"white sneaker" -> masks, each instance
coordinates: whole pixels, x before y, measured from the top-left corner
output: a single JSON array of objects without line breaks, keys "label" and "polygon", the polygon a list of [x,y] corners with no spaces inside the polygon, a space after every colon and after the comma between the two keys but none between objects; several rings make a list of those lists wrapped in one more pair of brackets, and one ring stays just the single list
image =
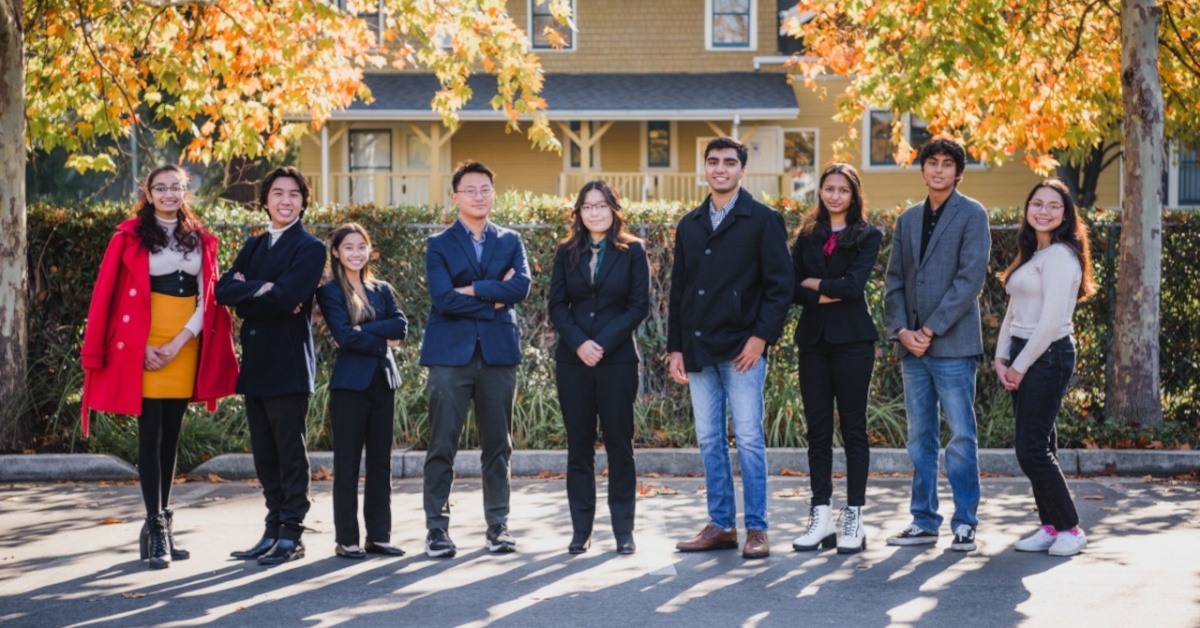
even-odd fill
[{"label": "white sneaker", "polygon": [[866,537],[865,530],[861,520],[861,507],[846,506],[841,511],[840,531],[837,542],[837,553],[842,554],[854,554],[863,551],[866,546]]},{"label": "white sneaker", "polygon": [[1046,529],[1051,526],[1042,526],[1032,535],[1021,540],[1014,544],[1014,550],[1024,552],[1040,552],[1049,550],[1055,543],[1058,533],[1052,534]]},{"label": "white sneaker", "polygon": [[837,541],[834,532],[830,505],[811,505],[809,522],[806,532],[792,543],[795,551],[812,551],[820,547],[828,549],[834,547]]},{"label": "white sneaker", "polygon": [[1059,532],[1055,541],[1048,551],[1051,556],[1072,556],[1077,554],[1087,546],[1087,539],[1082,530],[1078,528],[1078,535],[1068,531]]}]

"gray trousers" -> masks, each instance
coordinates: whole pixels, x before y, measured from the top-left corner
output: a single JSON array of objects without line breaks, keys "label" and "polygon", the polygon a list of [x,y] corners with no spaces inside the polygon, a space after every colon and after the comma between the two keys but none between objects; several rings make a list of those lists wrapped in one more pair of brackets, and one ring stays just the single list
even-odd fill
[{"label": "gray trousers", "polygon": [[516,366],[492,366],[485,363],[477,347],[469,363],[463,366],[430,366],[428,375],[430,439],[424,466],[424,505],[427,529],[448,529],[450,512],[449,499],[454,479],[454,461],[471,402],[474,401],[475,419],[481,445],[481,463],[484,509],[487,526],[506,522],[509,512],[510,490],[510,461],[512,449],[512,416],[516,382]]}]

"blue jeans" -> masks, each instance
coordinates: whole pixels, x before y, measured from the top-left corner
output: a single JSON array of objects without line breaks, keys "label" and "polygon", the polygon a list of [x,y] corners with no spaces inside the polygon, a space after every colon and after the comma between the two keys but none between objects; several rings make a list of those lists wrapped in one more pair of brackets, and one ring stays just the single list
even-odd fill
[{"label": "blue jeans", "polygon": [[763,389],[766,372],[766,360],[760,358],[757,364],[746,372],[738,373],[731,362],[705,367],[701,372],[689,372],[690,390],[695,418],[696,433],[705,468],[708,512],[712,523],[724,529],[736,528],[736,508],[732,469],[728,451],[727,404],[731,413],[742,476],[744,507],[744,522],[747,529],[766,530],[766,498],[767,468],[763,424]]},{"label": "blue jeans", "polygon": [[959,358],[915,357],[907,354],[902,361],[905,401],[908,424],[908,440],[907,449],[914,467],[910,508],[913,518],[913,524],[928,532],[937,532],[943,520],[938,513],[937,481],[940,425],[939,410],[945,414],[951,435],[946,451],[946,468],[955,506],[951,530],[962,524],[977,526],[976,512],[980,499],[975,406],[977,360],[973,357]]}]

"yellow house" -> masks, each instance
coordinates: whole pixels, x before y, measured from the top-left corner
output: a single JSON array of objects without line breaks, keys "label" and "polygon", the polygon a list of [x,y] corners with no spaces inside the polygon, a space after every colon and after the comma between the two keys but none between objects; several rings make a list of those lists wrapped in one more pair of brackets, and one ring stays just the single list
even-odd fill
[{"label": "yellow house", "polygon": [[[389,72],[367,75],[375,101],[336,112],[321,131],[303,138],[299,166],[315,187],[314,199],[327,203],[420,204],[446,202],[453,164],[469,158],[484,162],[497,172],[497,188],[568,195],[592,177],[609,179],[627,200],[664,199],[698,200],[708,194],[702,173],[703,147],[711,137],[730,134],[746,143],[751,152],[744,186],[757,194],[813,198],[816,174],[832,159],[831,144],[848,130],[832,118],[839,79],[829,78],[829,98],[824,101],[803,85],[790,85],[783,65],[801,43],[780,34],[780,26],[795,2],[780,0],[571,0],[577,30],[564,32],[568,47],[553,50],[539,34],[550,16],[535,0],[510,0],[508,10],[526,29],[544,68],[547,114],[564,145],[562,154],[533,150],[523,134],[506,133],[502,116],[487,105],[495,90],[491,75],[472,76],[473,98],[461,112],[461,124],[452,133],[428,105],[439,84],[431,74]],[[869,206],[894,207],[925,196],[917,169],[897,167],[892,158],[889,111],[869,111],[863,115],[859,153],[849,161],[861,171]],[[961,189],[987,206],[1017,206],[1038,177],[1017,159],[1002,166],[969,163]],[[1200,205],[1200,174],[1195,153],[1183,153],[1174,158],[1168,180],[1170,206]],[[1120,186],[1119,166],[1105,170],[1098,189],[1098,206],[1117,206]],[[911,116],[906,126],[915,147],[928,136],[922,121]]]}]

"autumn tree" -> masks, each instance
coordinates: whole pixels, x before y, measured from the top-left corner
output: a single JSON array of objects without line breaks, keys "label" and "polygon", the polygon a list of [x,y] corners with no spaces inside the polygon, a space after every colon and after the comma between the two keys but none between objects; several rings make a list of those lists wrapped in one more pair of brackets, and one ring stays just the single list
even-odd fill
[{"label": "autumn tree", "polygon": [[[68,165],[80,170],[115,168],[121,149],[135,131],[143,152],[161,161],[157,148],[169,142],[182,144],[185,159],[205,163],[280,153],[296,137],[323,124],[333,111],[370,96],[363,82],[364,70],[420,68],[437,74],[442,86],[429,103],[449,126],[457,123],[456,112],[472,97],[466,78],[479,70],[496,76],[498,89],[491,106],[503,112],[512,131],[525,120],[532,145],[545,149],[560,148],[545,118],[540,63],[529,51],[527,35],[510,19],[503,0],[34,0],[0,0],[0,173],[0,325],[0,407],[11,411],[25,373],[26,258],[24,192],[25,147],[69,152]],[[18,446],[26,438],[12,416],[0,417],[0,450]],[[569,1],[542,0],[561,23],[569,23]],[[563,38],[549,26],[545,35],[553,42]],[[371,21],[359,16],[374,12]]]},{"label": "autumn tree", "polygon": [[[838,95],[838,118],[851,126],[836,148],[843,151],[858,140],[856,123],[869,107],[916,114],[928,122],[931,133],[954,137],[979,159],[997,165],[1018,154],[1035,172],[1049,174],[1060,168],[1079,185],[1086,177],[1093,187],[1100,170],[1122,146],[1125,155],[1121,273],[1119,278],[1110,413],[1122,419],[1152,424],[1163,420],[1158,383],[1158,303],[1160,270],[1163,134],[1178,139],[1194,139],[1200,129],[1200,65],[1195,52],[1200,46],[1200,2],[1196,0],[1115,3],[1108,0],[1066,0],[1062,2],[1023,2],[1019,0],[919,0],[904,3],[812,0],[800,3],[799,12],[808,22],[792,21],[791,33],[804,38],[811,56],[796,60],[794,73],[814,89],[823,89],[815,79],[825,72],[847,77],[846,89]],[[892,126],[897,163],[909,164],[917,152],[907,142],[900,115]],[[1154,99],[1161,71],[1163,91]]]}]

